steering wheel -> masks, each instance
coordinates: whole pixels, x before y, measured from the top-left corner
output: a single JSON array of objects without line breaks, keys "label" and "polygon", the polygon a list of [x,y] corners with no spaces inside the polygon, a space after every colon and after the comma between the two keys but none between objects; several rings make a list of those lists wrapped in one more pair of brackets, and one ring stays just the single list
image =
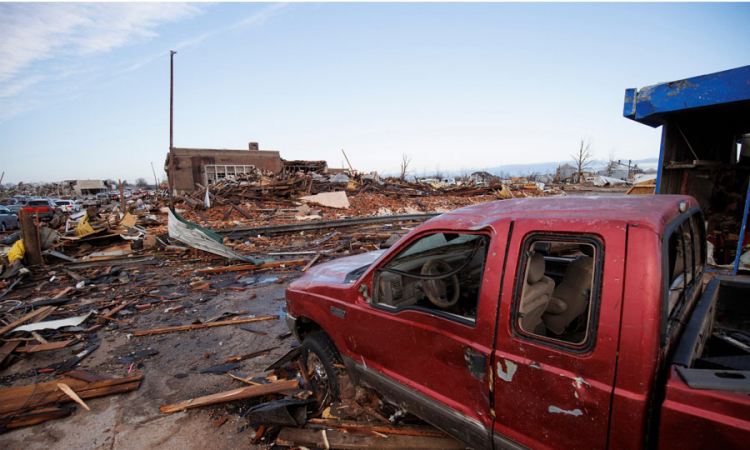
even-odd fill
[{"label": "steering wheel", "polygon": [[[431,303],[440,308],[446,308],[454,305],[458,302],[460,291],[458,276],[454,274],[449,277],[453,287],[454,293],[451,299],[447,299],[447,285],[443,278],[423,280],[422,286],[424,291]],[[421,270],[421,275],[439,275],[452,269],[448,263],[440,259],[431,259],[426,262]]]}]

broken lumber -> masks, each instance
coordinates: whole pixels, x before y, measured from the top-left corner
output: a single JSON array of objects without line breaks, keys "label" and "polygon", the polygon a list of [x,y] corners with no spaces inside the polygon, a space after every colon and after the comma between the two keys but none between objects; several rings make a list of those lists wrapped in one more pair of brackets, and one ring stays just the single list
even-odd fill
[{"label": "broken lumber", "polygon": [[23,411],[52,405],[58,403],[64,403],[72,401],[68,396],[58,389],[57,384],[62,381],[75,391],[81,399],[95,398],[112,394],[128,392],[139,388],[142,378],[142,374],[128,377],[91,383],[71,378],[57,379],[32,385],[12,387],[0,390],[0,418],[13,414],[18,411]]},{"label": "broken lumber", "polygon": [[141,336],[167,333],[180,331],[184,331],[230,325],[267,320],[279,319],[279,315],[271,315],[265,316],[227,321],[178,326],[173,327],[159,328],[148,330],[142,330],[133,332],[133,336]]},{"label": "broken lumber", "polygon": [[20,353],[33,353],[45,351],[55,350],[59,349],[64,348],[69,345],[78,340],[76,339],[72,339],[63,341],[52,342],[36,345],[28,345],[20,347],[15,350]]},{"label": "broken lumber", "polygon": [[187,400],[177,403],[160,407],[160,411],[170,413],[203,406],[243,399],[285,391],[297,389],[299,386],[299,380],[282,380],[263,385],[251,386],[192,399]]},{"label": "broken lumber", "polygon": [[201,269],[187,272],[187,274],[195,272],[201,274],[220,274],[241,271],[247,271],[267,268],[284,267],[292,267],[306,264],[308,260],[302,259],[297,260],[281,261],[259,264],[255,265],[251,264],[222,267]]},{"label": "broken lumber", "polygon": [[317,253],[312,260],[311,260],[300,270],[303,272],[305,272],[316,263],[321,256],[321,254],[319,253]]},{"label": "broken lumber", "polygon": [[74,401],[79,404],[88,411],[90,411],[90,409],[82,399],[76,394],[74,390],[64,383],[58,383],[57,386],[58,388]]},{"label": "broken lumber", "polygon": [[281,446],[341,449],[370,449],[374,448],[383,449],[442,450],[465,449],[466,445],[452,438],[446,437],[413,436],[403,435],[391,435],[386,437],[376,436],[358,436],[335,430],[320,430],[289,428],[283,428],[274,443]]},{"label": "broken lumber", "polygon": [[255,357],[266,354],[271,351],[280,348],[277,346],[247,354],[236,356],[223,360],[222,363],[227,363]]},{"label": "broken lumber", "polygon": [[113,315],[132,304],[136,303],[136,300],[132,300],[127,302],[122,303],[107,313],[99,317],[99,321],[105,323],[109,320],[118,321],[112,318]]},{"label": "broken lumber", "polygon": [[74,407],[61,406],[59,407],[51,407],[38,409],[18,414],[11,420],[3,424],[5,429],[13,429],[33,425],[47,421],[70,416],[74,411]]},{"label": "broken lumber", "polygon": [[344,430],[352,430],[369,431],[386,434],[393,434],[414,436],[437,437],[448,437],[450,436],[432,426],[416,425],[400,425],[396,426],[383,424],[378,422],[363,422],[344,420],[339,420],[316,418],[310,418],[307,423],[312,426],[329,427]]},{"label": "broken lumber", "polygon": [[[21,344],[21,340],[12,340],[5,343],[0,349],[0,368],[3,368],[5,366],[6,360],[11,361],[9,358],[16,356],[11,353]],[[7,363],[10,365],[10,362]]]},{"label": "broken lumber", "polygon": [[30,320],[43,314],[55,309],[53,306],[46,306],[36,310],[13,322],[1,328],[0,329],[0,336]]}]

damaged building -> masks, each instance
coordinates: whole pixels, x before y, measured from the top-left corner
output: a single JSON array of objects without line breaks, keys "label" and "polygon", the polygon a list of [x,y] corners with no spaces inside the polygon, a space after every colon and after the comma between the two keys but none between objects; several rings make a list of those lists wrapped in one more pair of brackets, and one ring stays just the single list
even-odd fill
[{"label": "damaged building", "polygon": [[66,180],[63,185],[65,190],[72,191],[77,196],[84,196],[93,195],[107,191],[107,187],[103,180]]},{"label": "damaged building", "polygon": [[[282,161],[278,151],[260,150],[257,142],[249,142],[249,149],[242,150],[181,148],[174,148],[174,187],[179,192],[186,192],[196,189],[196,184],[206,185],[222,179],[233,178],[237,175],[251,172],[257,169],[268,170],[279,173],[282,169]],[[169,172],[169,156],[165,161],[165,171]]]}]

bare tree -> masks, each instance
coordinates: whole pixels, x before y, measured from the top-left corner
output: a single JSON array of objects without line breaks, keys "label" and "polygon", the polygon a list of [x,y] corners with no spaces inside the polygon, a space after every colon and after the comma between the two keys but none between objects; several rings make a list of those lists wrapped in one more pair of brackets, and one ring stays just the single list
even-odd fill
[{"label": "bare tree", "polygon": [[135,182],[137,187],[142,188],[144,188],[148,187],[148,182],[145,178],[139,177],[141,178],[137,178]]},{"label": "bare tree", "polygon": [[401,170],[400,175],[400,181],[404,181],[407,173],[408,167],[411,161],[411,157],[405,153],[403,153],[402,156],[402,160],[400,170]]},{"label": "bare tree", "polygon": [[583,170],[588,169],[592,159],[593,155],[590,148],[592,143],[585,138],[581,140],[580,145],[579,151],[571,156],[577,169],[578,179],[578,183],[581,183],[583,178]]}]

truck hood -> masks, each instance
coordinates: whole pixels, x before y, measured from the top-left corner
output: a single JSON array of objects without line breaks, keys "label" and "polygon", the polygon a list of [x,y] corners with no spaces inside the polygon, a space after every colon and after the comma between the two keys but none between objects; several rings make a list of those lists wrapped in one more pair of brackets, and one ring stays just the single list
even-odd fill
[{"label": "truck hood", "polygon": [[343,283],[348,284],[358,279],[366,269],[374,263],[386,250],[384,249],[336,259],[332,261],[314,266],[307,271],[304,277],[300,278],[295,284],[304,284],[312,282],[319,283]]}]

